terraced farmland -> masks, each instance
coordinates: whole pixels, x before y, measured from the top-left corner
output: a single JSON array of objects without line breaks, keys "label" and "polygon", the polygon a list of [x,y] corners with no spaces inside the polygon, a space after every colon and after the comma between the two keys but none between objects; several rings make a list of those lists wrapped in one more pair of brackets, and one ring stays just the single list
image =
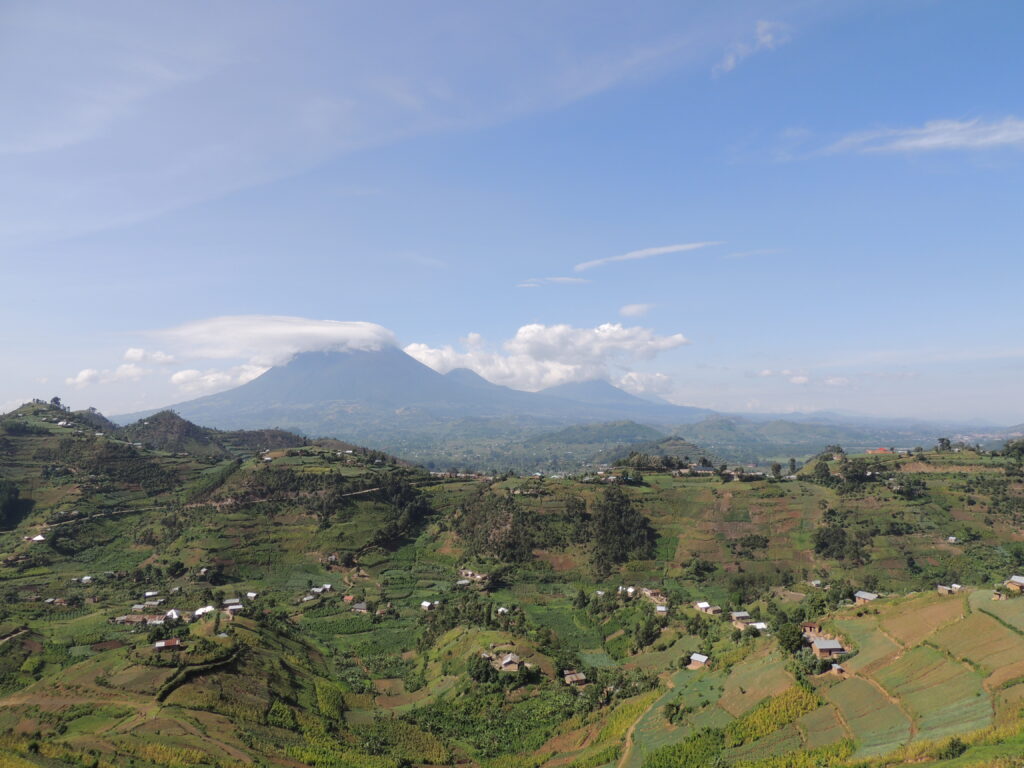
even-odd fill
[{"label": "terraced farmland", "polygon": [[836,705],[841,717],[852,733],[858,744],[857,756],[862,757],[882,754],[895,749],[910,740],[912,732],[911,722],[897,704],[893,703],[873,684],[861,678],[850,678],[827,690],[826,697]]}]

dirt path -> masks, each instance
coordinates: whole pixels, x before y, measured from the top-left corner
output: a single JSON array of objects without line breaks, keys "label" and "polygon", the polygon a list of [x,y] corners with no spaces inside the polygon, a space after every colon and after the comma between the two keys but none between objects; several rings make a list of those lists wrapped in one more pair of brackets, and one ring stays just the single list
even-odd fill
[{"label": "dirt path", "polygon": [[[639,723],[663,697],[659,696],[652,701],[651,705],[642,712],[630,726],[626,733],[622,754],[617,764],[617,768],[625,768],[633,748],[633,736],[636,727]],[[670,676],[665,678],[666,686],[669,690],[674,690],[675,685]]]},{"label": "dirt path", "polygon": [[0,646],[2,646],[9,641],[22,635],[30,631],[26,628],[24,628],[12,634],[7,636],[0,640]]}]

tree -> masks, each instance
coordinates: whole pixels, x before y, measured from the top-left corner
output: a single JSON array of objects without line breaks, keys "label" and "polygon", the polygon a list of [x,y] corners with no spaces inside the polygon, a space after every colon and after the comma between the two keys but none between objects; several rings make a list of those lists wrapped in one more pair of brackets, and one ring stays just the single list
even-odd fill
[{"label": "tree", "polygon": [[776,462],[771,465],[771,473],[775,479],[780,479],[782,475],[782,466],[780,463]]},{"label": "tree", "polygon": [[53,407],[61,408],[62,406],[61,398],[59,396],[55,396],[51,398],[50,403]]},{"label": "tree", "polygon": [[788,653],[795,654],[803,647],[803,634],[800,626],[794,623],[781,624],[776,633],[780,648]]},{"label": "tree", "polygon": [[950,438],[946,437],[941,437],[937,439],[936,452],[948,452],[952,450],[952,446]]},{"label": "tree", "polygon": [[789,460],[789,472],[792,476],[792,474],[796,474],[797,468],[797,463],[795,459],[791,457]]},{"label": "tree", "polygon": [[616,486],[609,486],[595,506],[592,523],[594,544],[593,555],[594,565],[599,574],[607,574],[611,565],[621,563],[631,559],[649,558],[653,549],[654,533],[647,518],[634,507],[630,498],[622,489]]}]

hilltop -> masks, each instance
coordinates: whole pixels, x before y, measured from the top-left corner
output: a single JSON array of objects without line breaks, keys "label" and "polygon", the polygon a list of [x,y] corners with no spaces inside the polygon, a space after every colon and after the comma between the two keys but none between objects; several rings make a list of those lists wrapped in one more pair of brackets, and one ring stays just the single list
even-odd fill
[{"label": "hilltop", "polygon": [[[259,764],[396,768],[407,763],[544,768],[617,766],[648,768],[694,764],[843,766],[888,754],[886,764],[966,765],[1020,754],[1024,656],[1024,598],[993,600],[993,585],[1024,569],[1021,451],[995,455],[954,448],[864,457],[837,451],[808,462],[792,481],[741,473],[690,475],[612,470],[575,477],[437,477],[378,452],[323,440],[218,458],[205,451],[196,427],[161,416],[154,434],[191,436],[196,454],[98,434],[58,407],[32,403],[0,422],[0,484],[6,523],[0,533],[0,747],[15,765],[81,764],[155,766]],[[841,645],[843,655],[819,661],[799,635],[806,621]],[[644,438],[644,430],[620,423],[611,433]],[[880,595],[865,605],[851,604],[857,589]],[[964,584],[956,595],[937,595],[936,584]]]}]

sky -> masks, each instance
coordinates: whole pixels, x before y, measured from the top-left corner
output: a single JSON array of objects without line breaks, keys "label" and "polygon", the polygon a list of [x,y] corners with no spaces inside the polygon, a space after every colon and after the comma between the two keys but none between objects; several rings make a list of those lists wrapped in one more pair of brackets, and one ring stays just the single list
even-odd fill
[{"label": "sky", "polygon": [[1023,308],[1024,61],[1018,48],[1024,5],[1002,2],[680,2],[305,2],[140,3],[7,0],[0,10],[0,411],[39,396],[117,414],[170,404],[236,386],[303,350],[398,346],[441,372],[465,366],[500,384],[530,390],[600,377],[633,392],[728,412],[838,411],[1007,425],[1024,422],[1024,313]]}]

